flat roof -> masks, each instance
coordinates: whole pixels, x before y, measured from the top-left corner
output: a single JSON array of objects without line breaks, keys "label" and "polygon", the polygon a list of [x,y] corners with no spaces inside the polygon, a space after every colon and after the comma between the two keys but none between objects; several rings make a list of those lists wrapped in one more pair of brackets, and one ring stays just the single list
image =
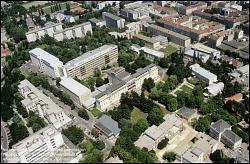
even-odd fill
[{"label": "flat roof", "polygon": [[224,83],[222,82],[218,82],[220,83],[214,83],[210,85],[207,87],[205,88],[208,89],[209,92],[215,95],[216,94],[220,91],[222,91],[224,87]]},{"label": "flat roof", "polygon": [[29,53],[36,58],[37,58],[41,60],[43,60],[50,64],[50,65],[54,67],[55,66],[56,66],[58,62],[61,62],[61,64],[63,64],[58,58],[47,52],[40,48],[35,48],[31,50],[30,49]]},{"label": "flat roof", "polygon": [[197,43],[193,45],[192,48],[197,49],[204,52],[209,53],[215,52],[219,50],[217,50],[212,48],[204,45],[200,43]]},{"label": "flat roof", "polygon": [[103,15],[110,18],[115,20],[119,20],[124,19],[108,12],[102,12],[102,16]]},{"label": "flat roof", "polygon": [[118,125],[118,124],[119,123],[114,120],[109,116],[105,114],[103,115],[99,118],[96,121],[96,125],[108,134],[112,132],[115,136],[116,135],[120,133],[120,129]]},{"label": "flat roof", "polygon": [[247,73],[248,71],[249,73],[249,65],[245,65],[243,66],[238,68],[237,71],[243,74]]},{"label": "flat roof", "polygon": [[146,135],[141,135],[137,141],[133,143],[136,145],[134,146],[137,146],[141,148],[145,147],[146,148],[149,150],[152,150],[153,149],[155,145],[155,141]]},{"label": "flat roof", "polygon": [[217,76],[214,74],[199,66],[201,65],[197,64],[194,64],[189,67],[195,72],[203,76],[204,77],[206,77],[208,79],[217,79]]},{"label": "flat roof", "polygon": [[84,94],[84,95],[87,94],[91,94],[91,90],[77,81],[71,78],[61,78],[63,79],[59,82],[60,84],[61,85],[66,88],[72,92],[76,95],[80,97],[80,96]]},{"label": "flat roof", "polygon": [[117,48],[117,45],[111,44],[107,44],[105,45],[104,45],[98,48],[91,51],[89,51],[78,57],[72,60],[71,60],[65,64],[65,67],[76,66],[84,62],[88,62],[87,61],[92,59],[104,53],[106,53],[106,52],[111,50],[112,49]]},{"label": "flat roof", "polygon": [[177,114],[182,116],[183,117],[187,118],[188,120],[194,113],[195,115],[196,111],[195,109],[192,109],[184,106],[178,110]]},{"label": "flat roof", "polygon": [[137,34],[134,36],[140,39],[153,44],[158,42],[160,42],[155,39],[150,37],[144,36],[146,35]]},{"label": "flat roof", "polygon": [[144,52],[156,57],[161,58],[165,57],[164,56],[164,53],[160,51],[155,50],[147,47],[143,47],[139,50],[143,50]]}]

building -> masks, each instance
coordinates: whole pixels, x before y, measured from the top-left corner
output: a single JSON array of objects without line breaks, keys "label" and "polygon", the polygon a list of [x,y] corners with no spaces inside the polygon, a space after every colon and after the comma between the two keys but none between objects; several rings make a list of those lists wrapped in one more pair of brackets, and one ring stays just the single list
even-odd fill
[{"label": "building", "polygon": [[104,20],[100,20],[95,18],[93,18],[89,19],[90,22],[93,27],[99,27],[106,26],[106,22]]},{"label": "building", "polygon": [[160,46],[160,42],[154,39],[140,34],[136,34],[135,37],[139,39],[144,41],[145,42],[145,46],[155,49],[158,49]]},{"label": "building", "polygon": [[97,9],[100,10],[104,8],[105,6],[112,5],[110,6],[114,5],[112,4],[119,5],[120,1],[99,1],[101,2],[97,3]]},{"label": "building", "polygon": [[197,10],[207,9],[205,8],[207,8],[207,4],[206,2],[198,1],[194,1],[189,3],[191,5],[186,5],[179,3],[176,4],[175,7],[178,13],[185,15],[188,15],[193,14],[191,13]]},{"label": "building", "polygon": [[146,30],[147,32],[151,32],[155,35],[160,35],[164,36],[168,38],[169,42],[172,42],[183,47],[189,47],[191,43],[191,38],[186,36],[167,29],[153,24],[146,26]]},{"label": "building", "polygon": [[73,16],[67,15],[65,18],[65,22],[70,23],[71,23],[75,22],[75,18]]},{"label": "building", "polygon": [[60,23],[57,23],[49,22],[45,24],[45,27],[36,29],[31,31],[29,31],[26,33],[26,37],[28,42],[33,42],[42,38],[47,34],[58,41],[62,41],[64,39],[69,39],[79,37],[77,38],[86,36],[87,32],[91,32],[89,33],[92,34],[92,27],[90,22],[86,22],[69,28],[63,29],[62,26],[64,24]]},{"label": "building", "polygon": [[58,31],[54,32],[53,36],[57,41],[61,41],[65,39],[79,38],[83,37],[87,35],[87,33],[90,33],[92,36],[92,27],[90,22],[87,22],[71,27]]},{"label": "building", "polygon": [[240,74],[240,76],[244,76],[249,75],[249,65],[245,65],[236,69],[236,72]]},{"label": "building", "polygon": [[225,98],[224,102],[225,104],[229,101],[235,101],[239,102],[239,101],[243,100],[243,94],[241,93],[236,93],[236,94],[230,97]]},{"label": "building", "polygon": [[60,77],[63,75],[62,69],[63,63],[56,57],[45,51],[40,48],[36,48],[29,51],[31,60],[34,65],[39,68],[40,71],[55,79],[55,78]]},{"label": "building", "polygon": [[158,25],[167,29],[186,36],[190,37],[192,40],[193,41],[200,41],[201,39],[206,37],[217,32],[225,30],[225,26],[222,24],[204,19],[200,17],[194,16],[183,16],[177,15],[179,16],[171,16],[163,18],[160,19],[157,23]]},{"label": "building", "polygon": [[156,150],[158,144],[162,139],[167,138],[169,139],[169,144],[173,143],[180,135],[180,134],[183,130],[183,124],[181,120],[173,114],[167,114],[169,115],[165,115],[164,118],[165,121],[158,126],[153,125],[146,130],[145,131],[134,144],[140,148],[146,147],[149,151],[152,150]]},{"label": "building", "polygon": [[222,31],[212,35],[208,38],[208,45],[213,48],[215,48],[221,45],[223,43],[221,42],[225,40],[229,42],[233,40],[234,38],[234,30],[228,29],[229,30]]},{"label": "building", "polygon": [[59,82],[63,91],[65,92],[70,96],[71,100],[79,106],[83,105],[84,101],[85,100],[89,99],[91,95],[91,90],[75,80],[71,78],[61,78],[63,79]]},{"label": "building", "polygon": [[192,119],[196,117],[195,116],[197,113],[198,112],[194,109],[188,108],[184,106],[178,110],[177,115],[185,119],[189,122],[191,122]]},{"label": "building", "polygon": [[159,36],[155,36],[151,38],[154,39],[160,42],[160,45],[165,46],[167,46],[168,42],[168,38],[164,36],[158,35]]},{"label": "building", "polygon": [[215,96],[220,93],[222,93],[222,92],[224,88],[224,83],[222,82],[218,82],[220,83],[216,83],[212,84],[205,88],[207,90],[205,92],[207,93],[205,95],[211,96]]},{"label": "building", "polygon": [[110,13],[106,12],[102,12],[102,19],[106,21],[106,25],[111,28],[120,28],[118,29],[124,28],[125,21],[126,20]]},{"label": "building", "polygon": [[8,163],[64,163],[74,163],[79,161],[82,157],[81,151],[78,149],[65,137],[50,124],[46,127],[40,130],[35,133],[12,146],[12,148],[5,153],[4,152],[5,159],[4,161]]},{"label": "building", "polygon": [[34,86],[27,80],[26,79],[22,81],[21,81],[19,85],[18,86],[18,90],[24,99],[21,102],[24,107],[27,111],[29,113],[30,111],[37,112],[41,118],[46,118],[47,122],[51,123],[52,124],[58,129],[65,125],[66,125],[71,122],[71,119],[64,113],[63,109],[53,102],[50,98],[46,96],[39,90]]},{"label": "building", "polygon": [[219,146],[218,141],[203,133],[199,132],[191,141],[189,144],[185,144],[178,149],[177,148],[176,155],[176,160],[172,163],[195,163],[200,162],[198,163],[203,163],[208,159],[209,159],[210,154],[217,150],[218,146]]},{"label": "building", "polygon": [[125,163],[121,160],[120,159],[117,155],[116,157],[111,157],[104,162],[107,163]]},{"label": "building", "polygon": [[163,52],[156,50],[146,47],[141,47],[137,45],[133,45],[129,48],[136,52],[138,53],[136,54],[140,54],[140,51],[143,51],[143,55],[148,59],[152,61],[154,61],[154,59],[164,58],[164,56],[165,56]]},{"label": "building", "polygon": [[76,77],[80,79],[84,79],[90,76],[94,75],[94,73],[96,69],[100,69],[108,64],[112,64],[117,62],[118,58],[118,49],[117,45],[109,44],[107,44],[91,51],[87,52],[80,56],[70,61],[65,64],[63,69],[65,77],[70,77],[74,78]]},{"label": "building", "polygon": [[220,142],[224,143],[227,146],[232,149],[235,149],[241,146],[242,140],[242,138],[237,135],[233,132],[231,130],[231,125],[230,125],[226,122],[223,120],[221,119],[216,122],[211,124],[210,130],[208,134]]},{"label": "building", "polygon": [[28,28],[28,30],[32,30],[35,29],[36,26],[33,21],[31,17],[29,16],[27,16],[26,20],[26,24]]},{"label": "building", "polygon": [[200,43],[195,43],[197,44],[193,44],[192,47],[191,45],[192,49],[197,50],[197,51],[206,53],[210,55],[212,59],[213,58],[219,59],[220,57],[220,51],[217,50],[207,46]]},{"label": "building", "polygon": [[118,106],[120,104],[120,100],[122,93],[131,92],[129,91],[134,91],[138,93],[141,93],[142,83],[143,85],[144,79],[151,78],[155,81],[159,81],[160,79],[159,75],[158,74],[158,68],[155,64],[150,64],[144,68],[140,68],[135,71],[137,72],[131,75],[130,73],[126,72],[124,68],[120,67],[112,70],[108,73],[109,84],[102,92],[95,96],[96,100],[96,105],[98,109],[104,112],[105,111],[112,110],[114,106]]},{"label": "building", "polygon": [[115,121],[110,117],[104,114],[105,115],[103,115],[99,118],[97,119],[95,124],[94,127],[96,128],[104,135],[108,138],[118,137],[120,132],[120,128],[118,126],[118,122]]},{"label": "building", "polygon": [[190,66],[191,69],[193,74],[198,78],[201,80],[202,80],[208,85],[210,85],[214,83],[215,82],[217,82],[217,76],[214,74],[199,66],[201,65],[198,64],[194,64]]},{"label": "building", "polygon": [[201,52],[197,50],[188,48],[184,53],[185,57],[189,59],[189,60],[193,60],[194,57],[198,58],[204,63],[206,63],[209,58],[210,58],[210,54],[209,54],[202,52]]}]

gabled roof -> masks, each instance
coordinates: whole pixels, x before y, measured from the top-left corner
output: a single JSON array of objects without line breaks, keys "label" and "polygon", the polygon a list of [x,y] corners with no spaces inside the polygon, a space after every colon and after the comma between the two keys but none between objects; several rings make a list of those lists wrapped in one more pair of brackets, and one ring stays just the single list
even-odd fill
[{"label": "gabled roof", "polygon": [[211,125],[211,128],[215,130],[220,133],[224,131],[226,129],[230,128],[231,126],[231,125],[227,123],[227,122],[222,119],[219,120]]},{"label": "gabled roof", "polygon": [[118,127],[118,123],[115,121],[110,117],[106,115],[102,115],[99,119],[96,120],[96,122],[95,126],[101,129],[104,133],[108,135],[108,136],[113,134],[116,135],[120,133],[120,128]]},{"label": "gabled roof", "polygon": [[240,137],[232,131],[230,130],[226,130],[224,131],[226,132],[222,133],[222,137],[226,139],[232,143],[235,143],[241,140],[243,138]]},{"label": "gabled roof", "polygon": [[194,109],[188,108],[184,106],[178,110],[177,114],[188,119],[194,114],[195,114],[196,110]]}]

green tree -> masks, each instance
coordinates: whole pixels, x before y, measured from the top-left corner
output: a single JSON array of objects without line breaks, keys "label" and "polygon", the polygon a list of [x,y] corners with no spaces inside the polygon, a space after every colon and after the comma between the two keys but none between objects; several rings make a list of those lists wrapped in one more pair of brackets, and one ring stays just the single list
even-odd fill
[{"label": "green tree", "polygon": [[163,156],[163,159],[168,161],[169,163],[173,162],[176,158],[176,154],[173,152],[165,152]]},{"label": "green tree", "polygon": [[169,139],[167,138],[165,138],[159,142],[157,146],[157,148],[161,150],[162,149],[166,147],[168,143]]},{"label": "green tree", "polygon": [[74,125],[71,126],[66,129],[63,129],[62,132],[72,143],[76,145],[81,142],[82,142],[82,141],[84,138],[84,134],[82,130]]},{"label": "green tree", "polygon": [[89,120],[89,116],[86,110],[85,109],[81,109],[79,110],[78,111],[78,115],[82,118],[86,120]]},{"label": "green tree", "polygon": [[195,130],[199,131],[200,132],[204,132],[209,129],[210,125],[210,121],[211,122],[209,118],[207,117],[201,117],[196,121],[194,123]]},{"label": "green tree", "polygon": [[177,99],[174,97],[173,97],[169,99],[167,103],[167,109],[172,112],[176,111],[178,107]]},{"label": "green tree", "polygon": [[93,128],[91,131],[91,134],[96,138],[98,138],[99,137],[99,133],[97,129]]},{"label": "green tree", "polygon": [[164,121],[163,118],[164,115],[161,109],[159,108],[155,108],[153,109],[152,109],[147,117],[147,120],[150,125],[157,125],[157,126],[159,125]]},{"label": "green tree", "polygon": [[83,161],[83,163],[102,163],[104,158],[103,152],[99,151],[101,150],[94,149],[90,154],[87,154]]},{"label": "green tree", "polygon": [[97,77],[96,80],[96,87],[99,87],[105,84],[105,82],[101,77]]},{"label": "green tree", "polygon": [[95,143],[94,141],[94,146],[99,150],[103,150],[105,147],[105,143],[102,141],[96,141]]}]

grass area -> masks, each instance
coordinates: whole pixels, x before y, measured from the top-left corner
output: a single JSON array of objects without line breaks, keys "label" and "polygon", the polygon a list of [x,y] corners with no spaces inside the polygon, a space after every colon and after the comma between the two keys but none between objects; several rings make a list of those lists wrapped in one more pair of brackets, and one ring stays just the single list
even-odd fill
[{"label": "grass area", "polygon": [[192,92],[192,89],[189,87],[185,85],[184,85],[179,89],[182,89],[182,91],[190,93]]},{"label": "grass area", "polygon": [[49,2],[50,1],[32,1],[22,4],[23,7],[27,9],[28,9],[32,6],[36,6],[41,5],[41,6]]},{"label": "grass area", "polygon": [[164,52],[165,56],[171,55],[173,53],[177,51],[178,50],[174,47],[170,45],[167,45],[166,48],[161,49],[162,52]]},{"label": "grass area", "polygon": [[177,96],[177,94],[183,92],[179,90],[178,89],[175,93]]},{"label": "grass area", "polygon": [[[74,2],[67,1],[67,2],[60,3],[61,8],[61,12],[62,11],[66,10],[66,3],[69,3],[70,4],[70,8],[72,8],[78,5],[78,3]],[[51,6],[55,6],[53,5],[46,7],[43,8],[44,13],[49,14],[51,13]]]},{"label": "grass area", "polygon": [[188,80],[188,82],[194,85],[196,85],[197,84],[199,80],[195,78],[190,79],[192,80]]},{"label": "grass area", "polygon": [[164,115],[172,113],[165,108],[160,107],[162,111],[164,114]]},{"label": "grass area", "polygon": [[138,119],[139,120],[141,118],[147,118],[148,114],[141,111],[140,110],[139,108],[134,107],[133,111],[131,113],[131,121],[132,123],[136,123]]},{"label": "grass area", "polygon": [[89,111],[96,117],[98,117],[102,115],[103,113],[100,111],[95,107],[93,107],[92,110]]}]

